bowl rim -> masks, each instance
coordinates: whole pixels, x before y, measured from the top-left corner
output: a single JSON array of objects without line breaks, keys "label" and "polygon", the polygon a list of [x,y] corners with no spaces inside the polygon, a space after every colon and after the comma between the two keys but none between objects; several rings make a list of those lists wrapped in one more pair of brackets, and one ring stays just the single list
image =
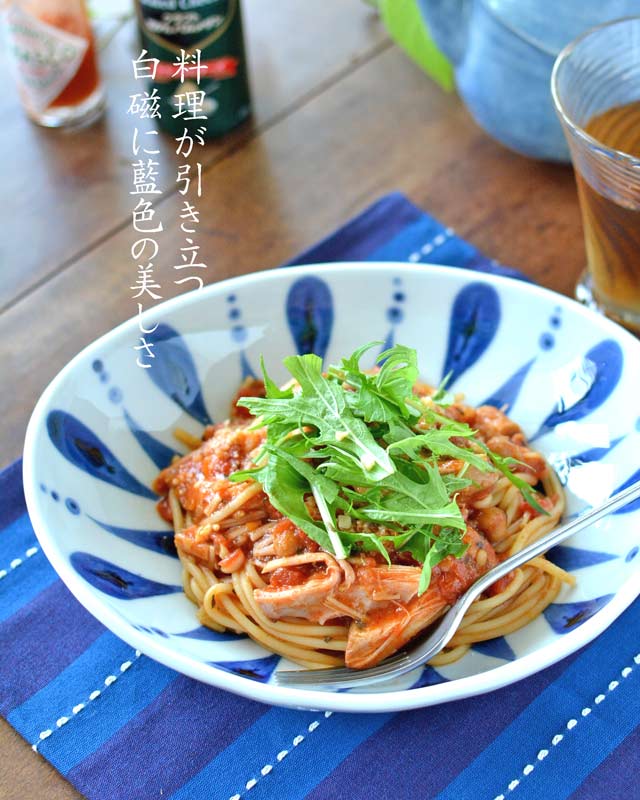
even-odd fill
[{"label": "bowl rim", "polygon": [[[26,432],[23,457],[23,482],[27,508],[31,523],[44,553],[62,581],[80,603],[109,630],[132,647],[168,667],[197,680],[259,702],[292,708],[330,711],[382,713],[420,708],[491,692],[525,678],[559,661],[587,644],[608,627],[640,594],[640,581],[632,574],[617,590],[609,602],[584,623],[534,652],[480,673],[429,686],[384,692],[336,693],[319,688],[301,689],[260,682],[196,661],[191,657],[167,645],[166,641],[134,629],[78,575],[58,549],[44,517],[39,510],[38,482],[35,478],[35,449],[50,402],[66,379],[83,360],[89,360],[111,341],[138,324],[139,318],[134,316],[105,333],[86,346],[63,367],[44,389],[31,415]],[[598,325],[604,332],[640,354],[640,341],[619,325],[563,295],[525,281],[464,268],[441,265],[390,261],[386,262],[330,262],[263,270],[220,281],[161,303],[148,310],[142,318],[169,314],[188,306],[205,302],[212,296],[236,291],[255,281],[280,281],[286,276],[329,275],[346,271],[419,275],[448,279],[486,282],[506,289],[542,297]]]}]

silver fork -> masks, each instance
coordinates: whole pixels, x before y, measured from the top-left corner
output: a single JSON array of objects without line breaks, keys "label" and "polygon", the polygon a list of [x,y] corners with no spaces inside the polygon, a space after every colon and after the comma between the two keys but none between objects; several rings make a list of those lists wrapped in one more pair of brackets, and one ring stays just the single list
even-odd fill
[{"label": "silver fork", "polygon": [[322,688],[346,688],[376,683],[398,677],[424,664],[442,650],[451,639],[472,602],[494,582],[516,568],[548,550],[593,523],[623,507],[640,496],[640,480],[624,490],[614,495],[603,504],[566,523],[494,567],[478,579],[458,600],[437,623],[429,636],[409,650],[393,656],[372,668],[357,670],[345,668],[275,672],[275,682],[281,686],[304,687],[318,685]]}]

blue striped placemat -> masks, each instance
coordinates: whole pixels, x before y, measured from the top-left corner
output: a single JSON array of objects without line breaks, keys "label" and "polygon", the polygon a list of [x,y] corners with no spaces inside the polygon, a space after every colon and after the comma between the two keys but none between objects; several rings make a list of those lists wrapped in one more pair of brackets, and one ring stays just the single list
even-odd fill
[{"label": "blue striped placemat", "polygon": [[[280,800],[383,797],[452,800],[521,800],[638,797],[637,772],[640,765],[640,601],[636,603],[589,647],[528,679],[494,693],[433,708],[396,714],[362,715],[296,711],[265,706],[190,680],[134,651],[91,617],[63,586],[41,552],[25,511],[19,461],[0,475],[0,711],[39,754],[91,800],[240,800]],[[383,260],[430,261],[520,277],[517,272],[492,261],[397,193],[383,198],[292,263],[346,260]]]}]

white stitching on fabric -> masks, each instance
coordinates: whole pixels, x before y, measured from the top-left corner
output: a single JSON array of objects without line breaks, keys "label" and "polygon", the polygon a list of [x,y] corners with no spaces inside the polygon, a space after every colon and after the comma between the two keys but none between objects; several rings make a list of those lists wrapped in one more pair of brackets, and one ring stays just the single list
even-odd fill
[{"label": "white stitching on fabric", "polygon": [[[535,767],[533,763],[529,763],[522,769],[522,775],[526,777],[534,771]],[[579,720],[576,718],[570,718],[566,724],[566,729],[570,731],[577,726]],[[627,678],[633,671],[633,667],[627,666],[621,670],[620,674],[623,679]],[[541,749],[537,755],[537,761],[542,762],[549,754],[549,750],[545,749]],[[511,781],[508,785],[508,791],[511,792],[515,790],[520,783],[520,779],[516,778]],[[607,693],[609,693],[615,690],[621,683],[617,680],[612,680],[608,685]],[[551,741],[551,746],[557,746],[565,737],[561,734],[556,734]],[[591,714],[592,710],[589,706],[585,706],[580,713],[581,717],[585,718]],[[606,699],[606,694],[598,694],[594,699],[594,704],[599,705],[602,701]],[[640,664],[640,652],[633,658],[634,664]],[[499,794],[493,800],[505,800],[505,794]]]},{"label": "white stitching on fabric", "polygon": [[413,263],[420,261],[421,257],[428,255],[434,250],[443,244],[447,240],[455,235],[455,231],[451,228],[446,228],[444,231],[438,234],[431,240],[409,255],[408,260]]},{"label": "white stitching on fabric", "polygon": [[[256,786],[261,777],[265,777],[273,771],[274,765],[270,763],[266,763],[260,770],[260,777],[256,778],[252,778],[247,781],[245,785],[245,790],[249,791]],[[287,757],[290,751],[286,748],[276,754],[276,762],[280,763]],[[292,747],[298,747],[305,739],[305,735],[299,734],[294,737],[292,741]],[[320,720],[315,720],[308,725],[307,730],[310,734],[320,726]],[[237,793],[229,797],[229,800],[242,800],[242,795]],[[324,714],[324,718],[327,719],[332,716],[333,712],[327,710]]]},{"label": "white stitching on fabric", "polygon": [[[0,570],[0,579],[5,578],[9,573],[11,571],[15,569],[24,563],[23,558],[14,558],[10,563],[8,569],[4,569]],[[40,547],[34,546],[27,549],[24,555],[26,558],[30,558],[38,552]]]},{"label": "white stitching on fabric", "polygon": [[[87,702],[80,702],[72,707],[71,716],[63,716],[58,719],[55,724],[55,728],[45,729],[39,733],[38,741],[32,744],[32,750],[37,751],[39,744],[43,741],[51,736],[55,729],[59,729],[69,722],[72,717],[76,716],[86,707],[87,703],[97,699],[103,692],[96,689],[89,694]],[[134,659],[124,662],[120,667],[120,672],[123,673],[132,665],[133,661],[139,658],[141,654],[140,651],[135,651]],[[105,687],[112,685],[117,680],[118,676],[110,673],[104,681]]]}]

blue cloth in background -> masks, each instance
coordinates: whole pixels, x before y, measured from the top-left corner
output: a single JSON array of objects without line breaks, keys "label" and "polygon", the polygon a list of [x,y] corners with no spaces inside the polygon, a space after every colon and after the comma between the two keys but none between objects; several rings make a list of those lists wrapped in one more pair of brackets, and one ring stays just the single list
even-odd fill
[{"label": "blue cloth in background", "polygon": [[[544,800],[638,797],[637,777],[640,766],[640,602],[634,603],[597,641],[563,661],[523,681],[487,695],[411,712],[363,715],[295,711],[265,706],[193,681],[141,655],[105,629],[68,592],[42,554],[27,516],[21,486],[21,465],[19,461],[0,474],[0,690],[0,711],[35,749],[91,800],[240,800],[288,800],[340,798],[371,800],[379,797],[451,800]],[[490,260],[399,194],[391,193],[291,263],[301,264],[326,261],[379,260],[440,263],[523,278],[519,273]]]}]

